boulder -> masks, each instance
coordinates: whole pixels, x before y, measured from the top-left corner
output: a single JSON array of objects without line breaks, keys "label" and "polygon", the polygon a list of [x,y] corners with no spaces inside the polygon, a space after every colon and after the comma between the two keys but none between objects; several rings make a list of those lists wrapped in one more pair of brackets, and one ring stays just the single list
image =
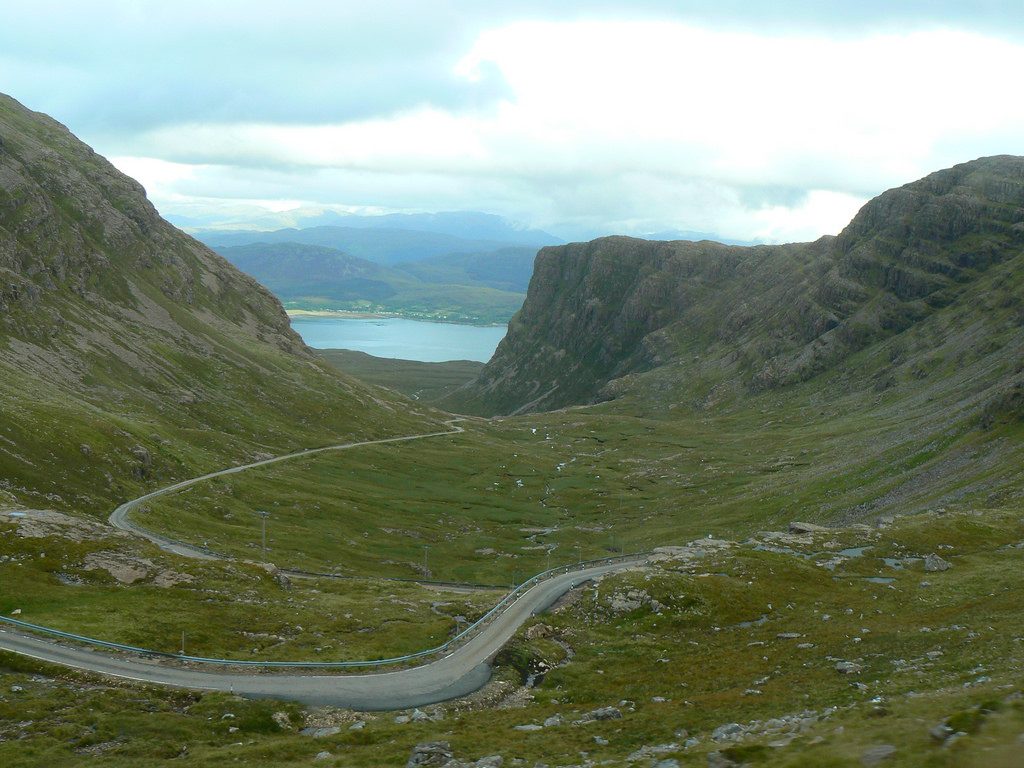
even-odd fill
[{"label": "boulder", "polygon": [[716,741],[726,741],[733,740],[743,733],[743,726],[737,723],[729,723],[716,727],[712,733],[712,740]]},{"label": "boulder", "polygon": [[927,555],[924,559],[924,568],[926,572],[939,572],[947,570],[952,567],[950,563],[934,553]]},{"label": "boulder", "polygon": [[452,760],[453,754],[449,742],[436,741],[438,742],[427,742],[416,745],[409,759],[406,764],[406,768],[413,768],[442,766]]},{"label": "boulder", "polygon": [[600,721],[616,719],[622,719],[621,711],[615,707],[609,706],[607,707],[599,708],[587,713],[582,717],[580,722]]}]

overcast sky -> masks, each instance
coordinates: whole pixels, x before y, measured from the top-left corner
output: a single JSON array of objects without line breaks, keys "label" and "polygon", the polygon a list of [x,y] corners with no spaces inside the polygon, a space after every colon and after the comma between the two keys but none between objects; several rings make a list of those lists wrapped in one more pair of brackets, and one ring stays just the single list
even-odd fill
[{"label": "overcast sky", "polygon": [[633,2],[306,1],[34,2],[5,8],[0,26],[0,88],[28,106],[51,114],[141,182],[164,214],[233,219],[300,206],[332,206],[355,211],[485,210],[569,237],[682,229],[764,241],[804,240],[839,231],[868,197],[937,169],[987,154],[1024,154],[1024,107],[1019,81],[1024,69],[1024,2],[838,2],[783,0],[772,2]]}]

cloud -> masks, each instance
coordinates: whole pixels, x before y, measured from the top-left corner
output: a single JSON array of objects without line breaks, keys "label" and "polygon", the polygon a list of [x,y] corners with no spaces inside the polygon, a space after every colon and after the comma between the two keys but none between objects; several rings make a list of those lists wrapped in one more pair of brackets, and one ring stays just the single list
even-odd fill
[{"label": "cloud", "polygon": [[704,230],[739,238],[806,239],[837,230],[866,198],[939,168],[985,154],[1024,153],[1024,104],[1016,96],[1016,74],[1024,69],[1024,5],[1007,3],[841,2],[637,1],[497,2],[382,0],[372,5],[308,0],[289,3],[125,0],[91,4],[39,1],[7,14],[0,28],[0,68],[5,88],[34,108],[52,113],[147,186],[158,207],[172,213],[327,204],[384,210],[485,209],[578,238],[610,231]]}]

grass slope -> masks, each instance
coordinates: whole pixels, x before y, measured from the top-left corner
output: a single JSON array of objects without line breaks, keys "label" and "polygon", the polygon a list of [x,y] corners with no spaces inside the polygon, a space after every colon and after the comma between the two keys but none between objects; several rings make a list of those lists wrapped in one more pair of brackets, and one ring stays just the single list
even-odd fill
[{"label": "grass slope", "polygon": [[159,218],[138,184],[120,173],[51,118],[31,112],[7,97],[0,97],[0,331],[0,501],[104,514],[117,502],[156,485],[264,454],[341,441],[347,437],[409,433],[434,422],[429,415],[342,375],[322,362],[292,332],[279,302],[268,291]]},{"label": "grass slope", "polygon": [[432,403],[447,395],[475,377],[484,364],[474,361],[450,361],[435,363],[376,357],[359,351],[338,349],[336,350],[317,350],[330,364],[347,374],[374,385],[390,388],[418,401]]}]

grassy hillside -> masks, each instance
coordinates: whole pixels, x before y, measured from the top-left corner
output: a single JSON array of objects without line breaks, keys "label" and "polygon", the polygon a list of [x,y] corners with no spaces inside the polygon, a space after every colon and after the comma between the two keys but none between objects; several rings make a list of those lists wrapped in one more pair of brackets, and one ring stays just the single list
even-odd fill
[{"label": "grassy hillside", "polygon": [[104,513],[116,502],[162,482],[269,453],[358,436],[417,431],[430,418],[338,373],[306,348],[291,328],[278,300],[211,251],[164,222],[146,199],[143,190],[52,120],[2,96],[0,103],[0,460],[0,502]]},{"label": "grassy hillside", "polygon": [[525,294],[532,274],[537,248],[516,247],[478,253],[444,255],[398,265],[402,270],[426,282],[437,283],[480,284],[498,290]]},{"label": "grassy hillside", "polygon": [[395,390],[415,400],[427,403],[435,402],[474,378],[484,365],[475,361],[451,361],[435,363],[376,357],[359,351],[338,349],[339,350],[317,350],[329,363],[345,373],[366,382]]},{"label": "grassy hillside", "polygon": [[[505,584],[557,563],[666,546],[649,565],[581,586],[551,614],[533,618],[498,658],[496,681],[472,698],[401,718],[145,687],[90,677],[0,653],[0,763],[6,766],[151,765],[402,765],[427,741],[464,762],[500,754],[505,765],[772,766],[1017,766],[1024,727],[1024,672],[1020,662],[1024,476],[1021,279],[1024,165],[1000,157],[956,168],[878,198],[838,237],[807,245],[751,248],[611,239],[542,252],[527,305],[467,403],[508,411],[598,400],[596,404],[489,420],[467,417],[461,434],[314,456],[219,478],[152,502],[134,515],[142,524],[238,557],[226,563],[183,560],[109,529],[102,520],[117,502],[175,479],[296,447],[433,429],[445,415],[344,375],[300,344],[274,296],[159,218],[138,187],[51,120],[0,100],[0,594],[0,613],[173,652],[185,631],[188,651],[250,659],[387,655],[436,643],[495,599],[495,593],[439,592],[382,577],[424,577]],[[334,364],[380,381],[393,376],[411,396],[451,387],[455,370],[334,355]],[[345,577],[290,582],[263,559]],[[787,531],[794,520],[832,526],[806,534]],[[265,556],[255,509],[269,511]]]}]

